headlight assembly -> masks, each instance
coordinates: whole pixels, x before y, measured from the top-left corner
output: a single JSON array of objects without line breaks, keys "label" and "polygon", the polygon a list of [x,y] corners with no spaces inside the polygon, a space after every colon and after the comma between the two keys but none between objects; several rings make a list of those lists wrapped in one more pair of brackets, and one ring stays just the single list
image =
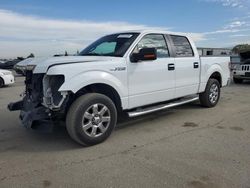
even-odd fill
[{"label": "headlight assembly", "polygon": [[33,71],[35,69],[36,65],[27,65],[26,68],[26,70],[31,71]]},{"label": "headlight assembly", "polygon": [[43,104],[52,109],[55,109],[60,107],[66,97],[67,93],[63,92],[59,92],[59,89],[64,82],[64,76],[62,75],[46,75],[43,80],[43,91],[44,95],[43,100]]}]

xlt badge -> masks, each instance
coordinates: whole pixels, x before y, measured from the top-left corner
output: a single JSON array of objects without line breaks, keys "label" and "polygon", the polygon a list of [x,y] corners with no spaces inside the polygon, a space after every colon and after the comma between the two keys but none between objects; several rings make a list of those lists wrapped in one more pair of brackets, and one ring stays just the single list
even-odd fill
[{"label": "xlt badge", "polygon": [[126,67],[115,67],[114,69],[110,69],[110,71],[125,71],[126,69]]}]

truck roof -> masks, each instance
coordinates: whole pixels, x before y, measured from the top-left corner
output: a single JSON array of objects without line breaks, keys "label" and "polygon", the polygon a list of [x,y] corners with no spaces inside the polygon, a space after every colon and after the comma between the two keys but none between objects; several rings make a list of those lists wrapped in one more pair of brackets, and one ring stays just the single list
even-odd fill
[{"label": "truck roof", "polygon": [[130,30],[119,32],[114,33],[114,34],[125,33],[137,33],[144,34],[151,33],[162,34],[177,35],[184,36],[188,36],[188,34],[187,33],[175,32],[168,31],[164,30],[148,29],[143,29],[141,30]]}]

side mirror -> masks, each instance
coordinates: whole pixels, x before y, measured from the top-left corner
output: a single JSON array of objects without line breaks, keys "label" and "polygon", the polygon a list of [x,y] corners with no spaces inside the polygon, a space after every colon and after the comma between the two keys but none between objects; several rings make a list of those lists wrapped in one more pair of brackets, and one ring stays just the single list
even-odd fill
[{"label": "side mirror", "polygon": [[140,50],[139,53],[133,53],[130,58],[131,62],[145,61],[156,60],[157,58],[157,52],[156,48],[144,48]]}]

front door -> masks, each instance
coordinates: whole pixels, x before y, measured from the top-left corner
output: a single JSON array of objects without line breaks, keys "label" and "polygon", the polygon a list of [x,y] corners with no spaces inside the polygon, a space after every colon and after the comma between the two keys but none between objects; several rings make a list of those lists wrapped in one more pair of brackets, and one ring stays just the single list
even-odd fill
[{"label": "front door", "polygon": [[135,48],[132,53],[138,53],[140,49],[145,48],[157,48],[157,59],[148,61],[141,61],[134,63],[128,61],[128,75],[129,97],[129,105],[130,109],[133,108],[159,102],[165,101],[173,98],[175,91],[175,74],[174,65],[175,63],[174,58],[170,57],[169,52],[168,46],[165,39],[164,35],[158,34],[148,34],[143,37],[140,41]]}]

